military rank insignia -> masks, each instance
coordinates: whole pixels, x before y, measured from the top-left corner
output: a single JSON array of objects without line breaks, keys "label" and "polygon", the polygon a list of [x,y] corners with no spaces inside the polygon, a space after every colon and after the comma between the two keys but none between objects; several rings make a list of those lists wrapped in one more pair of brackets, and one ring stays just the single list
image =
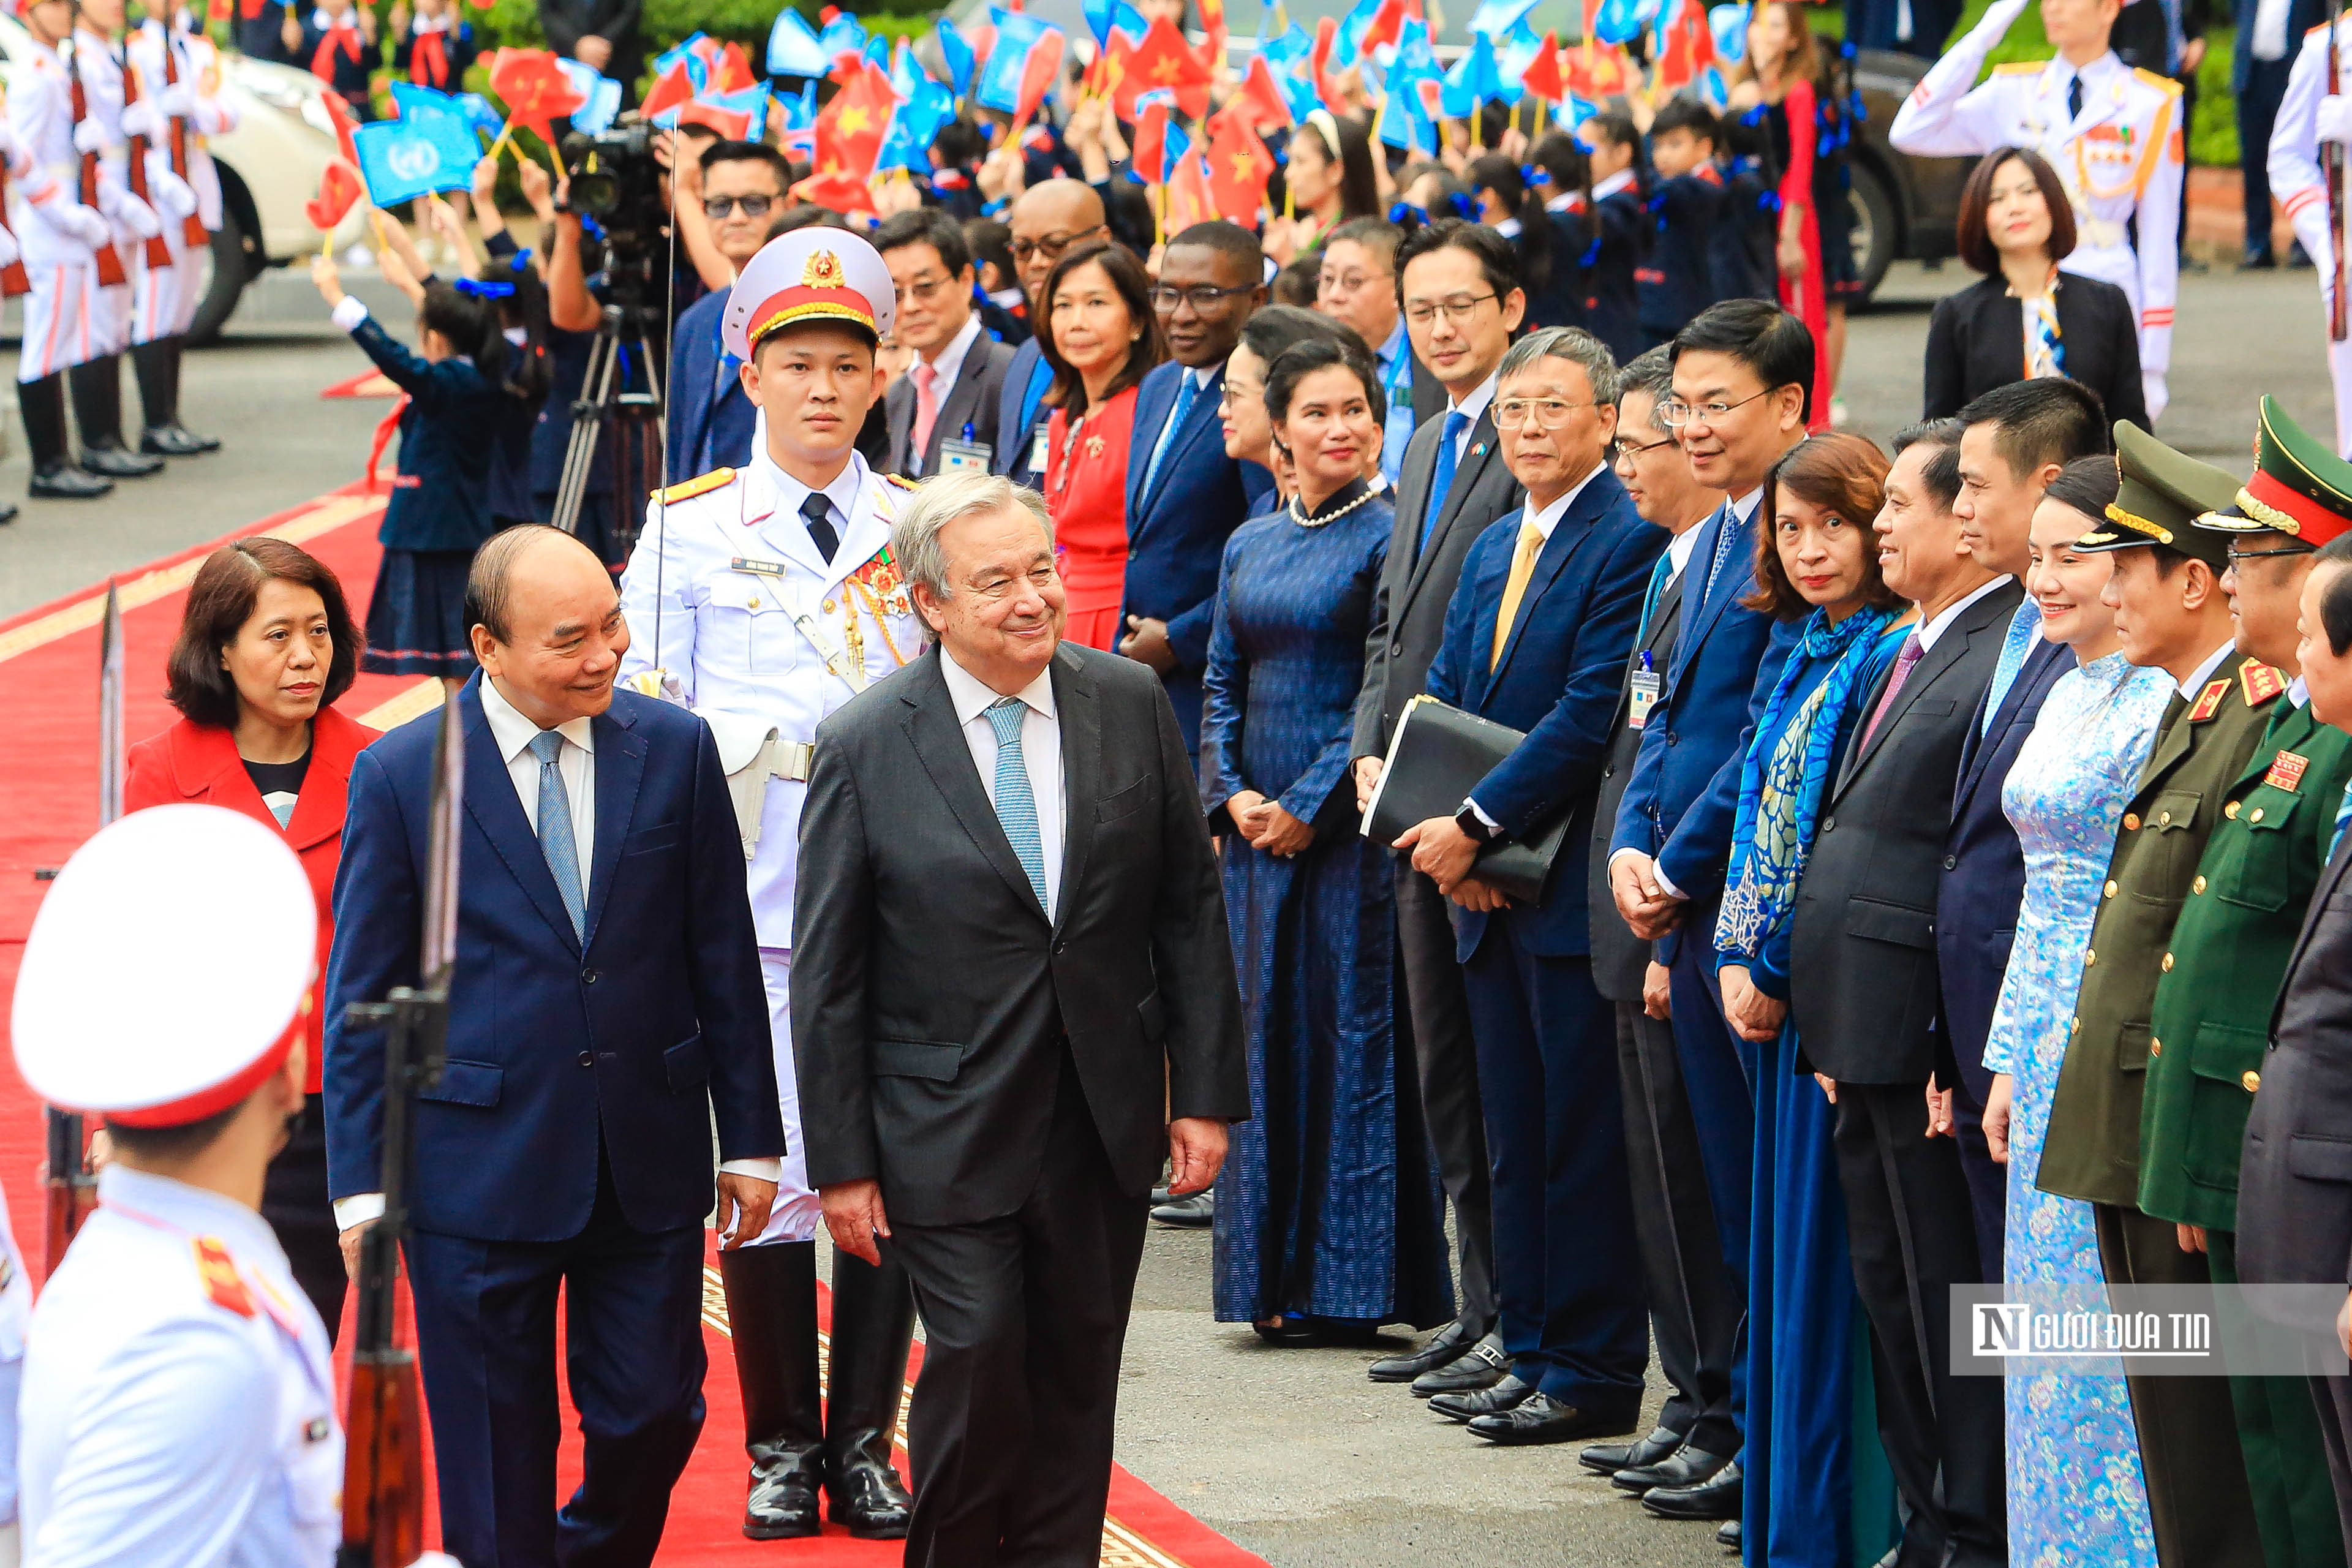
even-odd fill
[{"label": "military rank insignia", "polygon": [[2231,682],[2226,678],[2213,679],[2205,686],[2187,716],[2189,722],[2195,723],[2210,721],[2217,714],[2231,686]]},{"label": "military rank insignia", "polygon": [[2282,750],[2277,754],[2263,779],[2263,784],[2291,793],[2297,792],[2300,780],[2308,768],[2308,759],[2303,755]]},{"label": "military rank insignia", "polygon": [[2241,665],[2240,678],[2248,707],[2254,707],[2270,700],[2285,691],[2287,684],[2281,673],[2273,668],[2250,658]]},{"label": "military rank insignia", "polygon": [[215,1305],[247,1319],[256,1315],[257,1308],[225,1244],[214,1237],[195,1237],[191,1242],[200,1283],[207,1298]]}]

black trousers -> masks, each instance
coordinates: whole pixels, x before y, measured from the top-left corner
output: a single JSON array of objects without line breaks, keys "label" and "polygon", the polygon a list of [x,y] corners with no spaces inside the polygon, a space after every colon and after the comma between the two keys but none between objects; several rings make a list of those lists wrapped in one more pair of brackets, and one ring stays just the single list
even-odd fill
[{"label": "black trousers", "polygon": [[1732,1406],[1732,1366],[1743,1302],[1723,1264],[1694,1121],[1685,1096],[1672,1025],[1649,1017],[1636,1002],[1615,1004],[1618,1064],[1635,1238],[1661,1368],[1672,1390],[1659,1420],[1703,1452],[1726,1456],[1738,1451],[1741,1435]]},{"label": "black trousers", "polygon": [[311,1095],[292,1126],[288,1143],[267,1167],[262,1212],[286,1255],[296,1280],[320,1317],[331,1344],[337,1340],[348,1280],[329,1192],[326,1144],[321,1098]]},{"label": "black trousers", "polygon": [[1431,879],[1412,869],[1407,857],[1396,860],[1396,912],[1407,1005],[1398,1016],[1400,1041],[1409,1041],[1421,1094],[1423,1119],[1436,1159],[1442,1185],[1454,1206],[1458,1252],[1459,1320],[1482,1335],[1495,1328],[1497,1317],[1490,1168],[1467,997],[1446,900]]},{"label": "black trousers", "polygon": [[1950,1365],[1951,1287],[1981,1280],[1969,1190],[1953,1140],[1927,1137],[1924,1081],[1896,1085],[1838,1084],[1832,1140],[1843,1194],[1856,1289],[1873,1327],[1879,1429],[1891,1469],[1908,1508],[1900,1555],[1901,1568],[2007,1568],[2002,1379],[1953,1375]]},{"label": "black trousers", "polygon": [[1121,1354],[1146,1229],[1148,1196],[1121,1192],[1066,1053],[1044,1165],[1033,1192],[1015,1213],[963,1226],[918,1226],[898,1221],[886,1245],[909,1273],[926,1333],[926,1353],[909,1406],[908,1434],[916,1502],[903,1555],[907,1568],[1094,1568],[1101,1555]]},{"label": "black trousers", "polygon": [[2290,37],[2287,55],[2277,60],[2249,59],[2244,90],[2238,96],[2236,114],[2242,150],[2242,169],[2245,220],[2244,252],[2249,258],[2272,254],[2273,197],[2267,172],[2267,152],[2299,42]]},{"label": "black trousers", "polygon": [[[2246,1475],[2230,1381],[2222,1377],[2126,1375],[2159,1563],[2207,1568],[2261,1568],[2265,1561]],[[2175,1223],[2153,1218],[2135,1208],[2093,1205],[2103,1271],[2110,1284],[2210,1284],[2213,1276],[2208,1255],[2180,1249]]]},{"label": "black trousers", "polygon": [[2314,1376],[2309,1380],[2314,1405],[2345,1540],[2352,1543],[2352,1376]]}]

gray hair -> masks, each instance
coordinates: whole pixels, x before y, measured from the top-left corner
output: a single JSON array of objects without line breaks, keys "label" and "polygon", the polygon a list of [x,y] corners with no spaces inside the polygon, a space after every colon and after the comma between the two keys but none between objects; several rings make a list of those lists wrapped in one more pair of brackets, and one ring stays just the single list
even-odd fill
[{"label": "gray hair", "polygon": [[1672,431],[1664,416],[1664,408],[1672,399],[1673,356],[1669,345],[1659,345],[1641,354],[1620,369],[1616,396],[1620,403],[1627,395],[1639,392],[1649,395],[1653,400],[1649,422],[1653,428],[1662,432]]},{"label": "gray hair", "polygon": [[1524,337],[1506,353],[1498,371],[1498,384],[1529,369],[1541,358],[1556,358],[1576,363],[1586,371],[1596,404],[1614,404],[1618,395],[1619,373],[1610,349],[1598,339],[1581,329],[1562,327],[1539,330]]},{"label": "gray hair", "polygon": [[999,475],[970,471],[943,473],[918,484],[902,507],[893,527],[889,549],[901,574],[909,584],[923,584],[937,601],[951,598],[945,552],[940,543],[940,533],[950,523],[966,515],[1023,508],[1040,524],[1050,548],[1054,539],[1054,523],[1041,494]]}]

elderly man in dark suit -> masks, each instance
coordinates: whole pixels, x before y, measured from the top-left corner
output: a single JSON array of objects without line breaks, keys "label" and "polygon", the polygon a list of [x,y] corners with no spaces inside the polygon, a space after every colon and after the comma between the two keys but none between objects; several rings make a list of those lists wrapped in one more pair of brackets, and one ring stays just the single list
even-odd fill
[{"label": "elderly man in dark suit", "polygon": [[[476,556],[467,606],[480,671],[454,699],[465,711],[466,816],[447,1066],[415,1110],[415,1174],[405,1256],[434,1433],[444,1544],[470,1563],[650,1563],[702,1423],[704,1217],[713,1210],[711,1126],[719,1132],[718,1215],[732,1246],[764,1227],[785,1147],[740,831],[711,731],[686,710],[613,688],[629,637],[611,575],[584,544],[535,523],[506,530]],[[325,1097],[331,1192],[348,1250],[382,1212],[383,1031],[348,1022],[347,1007],[416,982],[436,725],[428,716],[387,735],[355,760],[335,896],[336,935],[327,981]],[[556,1512],[556,1310],[560,1287],[570,1301],[567,1353],[587,1452],[582,1485]]]},{"label": "elderly man in dark suit", "polygon": [[[1983,1052],[2013,942],[2025,877],[2021,847],[2001,805],[2002,785],[2053,684],[2076,663],[2071,647],[2042,638],[2040,605],[2025,598],[2012,613],[1985,693],[1963,741],[1936,905],[1935,931],[1947,1047],[1956,1073],[1935,1081],[1934,1123],[1958,1140],[1963,1170],[1969,1182],[1984,1280],[2001,1280],[2008,1169],[1991,1160],[1981,1123],[1993,1077],[1982,1066]],[[2030,523],[2043,489],[2069,460],[2107,451],[2107,424],[2095,396],[2072,380],[2044,378],[2010,383],[1973,401],[1960,412],[1959,492],[1952,510],[1969,551],[1982,564],[2022,582],[2031,563]]]},{"label": "elderly man in dark suit", "polygon": [[1914,605],[1916,621],[1868,706],[1821,806],[1820,827],[1799,885],[1791,933],[1790,1007],[1807,1068],[1835,1081],[1833,1141],[1859,1294],[1874,1331],[1882,1441],[1906,1503],[1905,1559],[1980,1568],[2007,1563],[2000,1387],[1996,1380],[1950,1375],[1950,1287],[1982,1279],[1968,1188],[1952,1142],[1923,1137],[1922,1096],[1932,1072],[1951,1070],[1939,1038],[1934,910],[1959,756],[2023,590],[1969,552],[1950,509],[1959,491],[1958,422],[1943,420],[1900,433],[1876,528],[1885,582]]},{"label": "elderly man in dark suit", "polygon": [[1016,351],[988,334],[975,308],[974,264],[960,226],[939,207],[927,207],[896,215],[877,228],[873,243],[890,270],[898,300],[894,339],[916,355],[905,374],[894,381],[886,395],[888,439],[886,470],[916,479],[958,467],[989,471],[997,444],[1003,384]]},{"label": "elderly man in dark suit", "polygon": [[1065,604],[1042,498],[997,476],[959,473],[930,480],[906,502],[891,552],[939,645],[824,721],[803,816],[793,1016],[810,1172],[836,1246],[871,1261],[887,1246],[912,1276],[929,1347],[908,1417],[916,1499],[905,1556],[920,1563],[1093,1563],[1109,1479],[1118,1369],[1151,1185],[1167,1157],[1177,1193],[1206,1187],[1223,1160],[1227,1123],[1249,1114],[1240,1008],[1218,879],[1180,733],[1160,682],[1140,664],[1060,642]]},{"label": "elderly man in dark suit", "polygon": [[[1525,311],[1515,248],[1491,227],[1446,218],[1418,231],[1396,251],[1399,295],[1414,353],[1446,387],[1447,410],[1418,429],[1407,452],[1398,489],[1395,530],[1374,601],[1353,741],[1359,805],[1368,801],[1403,707],[1421,692],[1444,636],[1448,607],[1470,545],[1495,521],[1517,511],[1524,493],[1502,458],[1490,408],[1498,368]],[[1496,1331],[1496,1309],[1488,1160],[1473,1041],[1448,902],[1432,879],[1399,858],[1397,916],[1407,1004],[1398,1021],[1412,1043],[1424,1119],[1454,1216],[1461,1301],[1458,1318],[1413,1352],[1373,1363],[1373,1381],[1412,1383],[1417,1394],[1486,1388],[1499,1381],[1508,1362]]]}]

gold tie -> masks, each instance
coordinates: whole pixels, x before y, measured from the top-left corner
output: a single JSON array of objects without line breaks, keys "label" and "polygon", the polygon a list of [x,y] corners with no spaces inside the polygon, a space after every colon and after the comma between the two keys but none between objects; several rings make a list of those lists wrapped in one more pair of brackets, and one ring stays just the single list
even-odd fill
[{"label": "gold tie", "polygon": [[1547,538],[1534,522],[1525,522],[1523,526],[1500,601],[1489,670],[1498,666],[1502,653],[1507,644],[1522,598]]}]

